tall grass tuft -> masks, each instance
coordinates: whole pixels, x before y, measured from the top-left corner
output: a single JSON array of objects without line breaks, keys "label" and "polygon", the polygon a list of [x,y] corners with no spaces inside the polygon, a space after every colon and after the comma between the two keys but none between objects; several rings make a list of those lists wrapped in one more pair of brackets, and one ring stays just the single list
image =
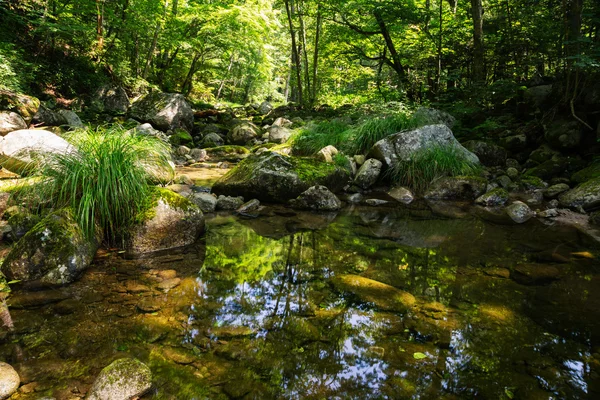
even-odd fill
[{"label": "tall grass tuft", "polygon": [[340,121],[334,120],[310,124],[301,129],[299,133],[294,136],[292,143],[293,148],[295,153],[299,155],[313,155],[326,146],[331,145],[339,149],[348,141],[348,135],[349,125]]},{"label": "tall grass tuft", "polygon": [[352,139],[348,144],[348,152],[354,154],[359,154],[368,152],[375,143],[388,136],[401,131],[418,127],[416,121],[408,115],[400,113],[395,115],[382,118],[369,119],[355,128],[351,130],[350,135]]},{"label": "tall grass tuft", "polygon": [[82,229],[91,240],[101,231],[105,238],[114,243],[117,238],[122,238],[126,229],[134,223],[135,216],[140,212],[150,192],[152,176],[171,171],[170,160],[170,146],[154,137],[125,132],[120,126],[107,129],[82,130],[71,133],[66,139],[72,144],[74,150],[61,154],[48,154],[35,168],[41,180],[33,185],[23,187],[17,194],[27,199],[33,199],[32,208],[39,207],[36,202],[43,199],[49,207],[56,209],[70,207]]},{"label": "tall grass tuft", "polygon": [[402,162],[398,163],[387,171],[387,176],[392,183],[409,187],[419,193],[423,193],[433,181],[443,177],[465,175],[476,175],[480,173],[481,167],[477,164],[473,163],[469,160],[454,146],[434,146],[423,150],[416,153],[410,161]]}]

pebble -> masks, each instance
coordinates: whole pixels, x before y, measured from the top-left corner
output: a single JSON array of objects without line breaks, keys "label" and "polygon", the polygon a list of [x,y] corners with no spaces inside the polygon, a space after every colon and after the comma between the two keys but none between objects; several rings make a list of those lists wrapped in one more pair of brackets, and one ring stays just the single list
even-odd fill
[{"label": "pebble", "polygon": [[172,289],[176,287],[181,283],[181,279],[179,278],[172,278],[170,279],[166,279],[159,284],[158,287],[161,290],[166,291]]},{"label": "pebble", "polygon": [[20,378],[18,374],[13,367],[6,363],[0,361],[0,399],[5,399],[9,398],[12,394],[16,392],[19,387],[20,383]]}]

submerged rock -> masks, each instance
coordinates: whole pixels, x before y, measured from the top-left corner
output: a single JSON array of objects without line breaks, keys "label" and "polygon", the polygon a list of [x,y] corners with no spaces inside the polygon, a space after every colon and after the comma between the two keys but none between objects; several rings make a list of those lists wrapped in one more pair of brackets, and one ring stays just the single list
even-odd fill
[{"label": "submerged rock", "polygon": [[414,199],[414,195],[408,188],[402,187],[394,187],[387,192],[388,195],[396,200],[401,203],[406,204],[411,204]]},{"label": "submerged rock", "polygon": [[382,165],[381,161],[374,159],[367,159],[363,164],[358,171],[355,178],[354,183],[363,189],[367,189],[376,183],[380,175]]},{"label": "submerged rock", "polygon": [[150,369],[144,364],[136,359],[118,359],[102,370],[89,391],[86,400],[128,400],[139,397],[150,389],[152,384],[152,377]]},{"label": "submerged rock", "polygon": [[12,131],[0,139],[0,165],[13,172],[20,174],[26,174],[34,168],[33,161],[43,158],[46,153],[67,153],[73,149],[68,142],[56,135],[48,131],[42,130],[26,130]]},{"label": "submerged rock", "polygon": [[81,229],[75,220],[71,211],[65,209],[51,214],[36,225],[14,246],[2,265],[2,270],[9,280],[19,280],[25,282],[29,286],[57,286],[73,282],[90,264],[95,253],[96,245],[87,240]]},{"label": "submerged rock", "polygon": [[132,228],[131,237],[127,247],[128,252],[135,255],[139,255],[186,246],[195,242],[204,231],[205,222],[203,213],[196,205],[186,198],[166,189],[157,189],[147,210],[138,217],[139,223]]},{"label": "submerged rock", "polygon": [[301,193],[296,199],[289,201],[292,207],[300,209],[310,209],[318,211],[332,211],[339,210],[342,205],[341,201],[325,186],[314,186]]},{"label": "submerged rock", "polygon": [[165,132],[169,130],[182,129],[191,132],[193,128],[194,115],[191,107],[186,101],[184,96],[180,94],[156,92],[151,92],[137,101],[131,106],[130,113],[132,117],[142,122],[146,122],[150,123],[156,128]]},{"label": "submerged rock", "polygon": [[8,399],[12,394],[16,392],[19,387],[20,383],[20,378],[18,374],[13,367],[6,363],[0,361],[0,400]]},{"label": "submerged rock", "polygon": [[560,203],[563,207],[576,208],[581,207],[585,209],[592,209],[600,204],[600,177],[590,180],[579,185],[575,188],[567,192],[560,195],[558,199]]},{"label": "submerged rock", "polygon": [[511,272],[511,278],[519,283],[527,285],[539,285],[551,283],[551,282],[560,278],[560,270],[554,266],[542,264],[523,264],[515,267],[514,271]]},{"label": "submerged rock", "polygon": [[321,185],[328,187],[333,192],[341,189],[346,185],[350,178],[349,172],[335,165],[323,163],[314,159],[290,157],[268,151],[260,154],[252,155],[241,162],[232,170],[222,177],[213,187],[213,193],[234,196],[242,196],[246,198],[254,198],[267,202],[286,202],[298,196],[312,186]]},{"label": "submerged rock", "polygon": [[504,205],[508,201],[509,197],[509,193],[504,189],[500,188],[497,188],[490,191],[479,197],[475,201],[475,203],[478,204],[489,207],[490,206],[497,206]]},{"label": "submerged rock", "polygon": [[520,201],[516,201],[510,205],[505,209],[506,213],[515,223],[520,224],[526,222],[534,216],[534,212],[530,209],[528,205]]},{"label": "submerged rock", "polygon": [[355,275],[340,275],[332,278],[333,285],[339,290],[352,293],[359,297],[361,301],[372,303],[381,310],[388,311],[406,312],[416,304],[416,298],[411,294],[381,282]]},{"label": "submerged rock", "polygon": [[465,148],[457,141],[448,127],[444,125],[429,125],[414,130],[404,131],[387,137],[381,140],[374,145],[368,155],[379,160],[387,167],[393,168],[399,163],[412,160],[415,154],[425,149],[437,147],[453,148],[458,155],[463,157],[468,161],[472,163],[478,164],[479,160],[477,156]]},{"label": "submerged rock", "polygon": [[484,178],[463,176],[458,176],[456,177],[448,177],[439,179],[433,182],[425,193],[424,198],[432,200],[473,200],[484,194],[487,187],[487,182]]}]

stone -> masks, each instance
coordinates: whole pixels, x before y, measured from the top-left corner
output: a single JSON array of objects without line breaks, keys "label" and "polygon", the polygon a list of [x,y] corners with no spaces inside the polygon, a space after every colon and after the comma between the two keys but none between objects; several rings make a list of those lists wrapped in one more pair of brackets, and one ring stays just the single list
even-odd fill
[{"label": "stone", "polygon": [[141,135],[143,135],[152,136],[161,139],[161,140],[166,142],[168,141],[168,137],[165,133],[155,129],[153,127],[150,123],[142,123],[144,124],[140,124],[134,128],[132,130]]},{"label": "stone", "polygon": [[435,181],[430,185],[425,194],[424,197],[429,200],[474,200],[484,193],[487,187],[487,182],[484,178],[463,176],[459,176],[455,177],[448,177],[439,179]]},{"label": "stone", "polygon": [[9,133],[13,131],[27,129],[27,124],[22,117],[18,114],[14,112],[8,111],[0,111],[0,136],[4,136]]},{"label": "stone", "polygon": [[540,217],[545,218],[556,218],[559,214],[557,209],[553,208],[539,212],[537,215]]},{"label": "stone", "polygon": [[365,204],[370,206],[375,207],[381,206],[389,204],[389,201],[381,199],[371,198],[364,201]]},{"label": "stone", "polygon": [[85,400],[128,400],[139,397],[148,391],[152,385],[152,377],[150,369],[144,364],[136,359],[118,359],[102,370],[94,382],[87,395]]},{"label": "stone", "polygon": [[521,265],[517,265],[511,273],[511,278],[517,282],[526,285],[540,285],[547,284],[559,279],[560,275],[559,269],[553,266],[545,264],[523,264]]},{"label": "stone", "polygon": [[476,199],[474,203],[488,207],[500,206],[505,205],[509,198],[509,193],[504,189],[500,188],[496,188],[484,194]]},{"label": "stone", "polygon": [[552,93],[553,87],[552,85],[541,85],[528,88],[524,91],[523,96],[526,103],[529,104],[536,109],[541,109],[545,107]]},{"label": "stone", "polygon": [[475,140],[464,143],[464,147],[476,155],[484,166],[491,167],[497,166],[502,168],[506,163],[507,155],[507,151],[502,147],[492,143],[481,141],[476,141]]},{"label": "stone", "polygon": [[387,192],[387,194],[399,202],[405,204],[409,204],[413,202],[414,200],[414,195],[408,188],[402,187],[394,187]]},{"label": "stone", "polygon": [[127,250],[130,254],[139,255],[152,253],[158,251],[182,247],[189,245],[195,242],[204,231],[205,222],[203,213],[192,201],[169,190],[157,188],[149,208],[138,217],[139,223],[132,228]]},{"label": "stone", "polygon": [[82,128],[85,126],[84,125],[80,118],[74,111],[68,110],[59,110],[58,113],[64,120],[66,122],[65,125],[67,125],[72,128]]},{"label": "stone", "polygon": [[69,295],[59,290],[45,290],[41,291],[22,291],[9,297],[8,302],[10,308],[15,309],[37,308],[45,305],[60,302],[69,298]]},{"label": "stone", "polygon": [[9,280],[19,280],[32,287],[59,286],[73,282],[91,263],[96,251],[96,244],[88,241],[69,209],[64,209],[50,214],[34,227],[18,241],[6,258],[2,266],[2,271]]},{"label": "stone", "polygon": [[190,354],[180,349],[171,347],[165,347],[162,351],[163,356],[167,359],[181,365],[188,365],[193,363],[197,358]]},{"label": "stone", "polygon": [[191,186],[194,185],[194,181],[191,178],[191,177],[185,174],[181,175],[179,175],[176,179],[176,184],[180,184],[182,185],[189,186],[190,188],[190,193],[191,191]]},{"label": "stone", "polygon": [[327,187],[318,185],[309,188],[295,199],[290,201],[290,205],[295,208],[302,209],[309,209],[319,211],[335,211],[340,209],[342,205],[341,201]]},{"label": "stone", "polygon": [[30,231],[34,226],[40,222],[40,217],[36,215],[25,212],[17,213],[11,216],[7,221],[11,228],[11,236],[13,240],[18,241]]},{"label": "stone", "polygon": [[506,175],[502,175],[497,178],[496,179],[496,180],[500,186],[501,187],[505,189],[509,188],[513,183],[511,179]]},{"label": "stone", "polygon": [[19,130],[8,133],[6,136],[0,138],[0,165],[12,172],[19,174],[26,175],[35,167],[34,162],[43,159],[46,154],[51,153],[55,153],[64,154],[70,151],[73,151],[73,147],[66,141],[58,136],[48,131],[42,130]]},{"label": "stone", "polygon": [[287,128],[289,128],[295,123],[283,117],[279,117],[273,122],[272,126],[282,127]]},{"label": "stone", "polygon": [[469,162],[478,164],[479,160],[477,156],[466,149],[457,141],[448,127],[444,125],[429,125],[414,130],[404,131],[387,137],[377,142],[370,151],[368,157],[376,158],[389,168],[393,168],[399,163],[411,161],[415,155],[426,149],[438,146],[443,147],[453,148],[457,155],[462,157]]},{"label": "stone", "polygon": [[521,170],[521,166],[519,162],[516,160],[511,158],[507,158],[506,161],[506,167],[508,168],[513,167],[511,168],[516,168],[517,170]]},{"label": "stone", "polygon": [[262,115],[267,115],[273,111],[273,107],[270,102],[266,101],[263,101],[258,108],[258,112]]},{"label": "stone", "polygon": [[363,155],[354,155],[353,159],[358,166],[362,166],[366,160],[366,157]]},{"label": "stone", "polygon": [[325,147],[320,150],[319,151],[316,156],[320,161],[328,163],[333,163],[333,156],[337,155],[339,152],[334,146],[330,145]]},{"label": "stone", "polygon": [[515,179],[519,176],[519,172],[516,168],[510,167],[508,167],[506,172],[509,178],[510,177],[511,179]]},{"label": "stone", "polygon": [[206,150],[198,148],[194,148],[189,153],[193,160],[197,161],[195,162],[200,162],[206,160],[208,157]]},{"label": "stone", "polygon": [[20,378],[18,374],[13,367],[6,363],[0,361],[0,400],[8,399],[12,394],[16,392],[19,387],[20,383]]},{"label": "stone", "polygon": [[37,125],[50,126],[56,126],[67,125],[68,123],[65,117],[60,113],[49,108],[42,104],[41,104],[38,109],[31,122]]},{"label": "stone", "polygon": [[200,143],[201,148],[206,148],[223,146],[225,142],[223,138],[218,134],[213,132],[211,132],[204,135]]},{"label": "stone", "polygon": [[220,195],[217,199],[216,209],[226,211],[232,211],[236,210],[241,207],[244,203],[244,198],[240,196],[237,197]]},{"label": "stone", "polygon": [[554,185],[553,185],[542,191],[545,198],[552,199],[556,198],[559,195],[569,190],[570,189],[569,185],[562,183]]},{"label": "stone", "polygon": [[596,211],[596,212],[591,213],[589,219],[590,224],[598,226],[600,226],[600,211]]},{"label": "stone", "polygon": [[138,310],[144,313],[153,313],[158,311],[162,308],[159,302],[162,302],[162,300],[156,298],[150,297],[144,297],[137,305]]},{"label": "stone", "polygon": [[510,205],[506,208],[505,212],[515,223],[520,224],[525,223],[534,216],[534,212],[530,209],[528,205],[520,201],[515,201]]},{"label": "stone", "polygon": [[376,159],[367,159],[363,164],[358,171],[355,177],[354,182],[355,184],[363,189],[367,189],[376,183],[380,175],[382,167],[382,162]]},{"label": "stone", "polygon": [[95,111],[100,113],[117,114],[125,114],[130,106],[130,101],[128,96],[123,87],[116,85],[106,84],[97,89],[92,98],[91,103],[91,108]]},{"label": "stone", "polygon": [[238,145],[244,145],[248,143],[252,140],[260,137],[260,130],[257,126],[250,122],[245,121],[233,127],[229,132],[227,136],[228,143]]},{"label": "stone", "polygon": [[595,208],[600,205],[600,177],[587,181],[568,191],[562,194],[558,197],[561,206],[571,208],[576,208],[581,207],[586,210]]},{"label": "stone", "polygon": [[335,288],[338,290],[352,293],[359,297],[361,301],[371,303],[381,310],[386,311],[405,312],[411,309],[416,305],[416,298],[411,294],[384,283],[360,276],[347,274],[334,276],[331,281]]},{"label": "stone", "polygon": [[578,122],[573,120],[560,120],[556,121],[552,121],[552,123],[544,126],[544,136],[547,142],[553,147],[557,149],[572,149],[577,147],[580,145],[582,138],[582,133],[581,128]]},{"label": "stone", "polygon": [[527,144],[527,139],[526,135],[522,134],[513,135],[504,137],[500,141],[501,146],[508,150],[508,151],[517,152],[525,148]]},{"label": "stone", "polygon": [[433,125],[438,124],[442,124],[446,126],[450,129],[455,125],[456,120],[453,116],[448,113],[444,111],[439,110],[425,107],[419,107],[415,113],[413,114],[413,118],[423,124]]},{"label": "stone", "polygon": [[538,148],[530,153],[529,160],[535,161],[535,162],[540,164],[548,160],[554,158],[552,157],[560,156],[560,152],[551,148],[548,144],[544,143]]},{"label": "stone", "polygon": [[571,181],[578,184],[583,183],[590,180],[600,176],[600,162],[596,162],[583,169],[578,171],[571,176]]},{"label": "stone", "polygon": [[182,129],[191,132],[193,128],[194,115],[191,107],[183,95],[172,93],[165,93],[154,91],[144,96],[132,104],[130,111],[131,117],[142,122],[147,122],[152,124],[155,128],[165,132],[171,130]]},{"label": "stone", "polygon": [[0,90],[0,110],[12,111],[18,114],[22,117],[26,124],[30,123],[40,107],[40,100],[34,97],[6,90]]},{"label": "stone", "polygon": [[256,334],[256,331],[249,327],[245,326],[224,326],[220,327],[215,327],[211,328],[205,333],[210,337],[214,336],[220,339],[230,339],[244,337],[252,336]]},{"label": "stone", "polygon": [[541,179],[550,179],[557,176],[561,175],[565,173],[569,166],[569,161],[562,157],[553,157],[534,167],[528,169],[525,174],[529,176],[533,176],[537,177]]},{"label": "stone", "polygon": [[221,195],[240,196],[247,198],[255,198],[264,202],[276,202],[283,203],[295,198],[312,186],[320,185],[325,186],[332,192],[340,191],[350,180],[350,175],[349,171],[334,164],[327,164],[311,158],[303,158],[291,157],[270,151],[259,154],[253,154],[242,161],[234,168],[216,182],[213,187],[213,192]]},{"label": "stone", "polygon": [[157,286],[159,290],[166,291],[170,290],[180,285],[182,279],[174,277],[176,278],[174,278],[166,279],[161,282]]},{"label": "stone", "polygon": [[281,126],[274,125],[268,129],[268,141],[271,143],[275,143],[279,144],[286,143],[292,135],[293,132],[289,129],[285,127]]},{"label": "stone", "polygon": [[213,195],[208,193],[192,193],[188,198],[205,213],[209,213],[214,212],[217,206],[217,202],[218,202],[217,198]]},{"label": "stone", "polygon": [[238,213],[243,215],[250,214],[257,212],[260,208],[260,201],[256,199],[253,199],[245,203],[236,210],[237,212]]}]

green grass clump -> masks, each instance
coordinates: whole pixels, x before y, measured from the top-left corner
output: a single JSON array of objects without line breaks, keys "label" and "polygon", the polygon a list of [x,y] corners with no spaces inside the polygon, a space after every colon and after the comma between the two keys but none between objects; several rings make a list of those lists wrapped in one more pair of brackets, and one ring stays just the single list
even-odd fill
[{"label": "green grass clump", "polygon": [[449,176],[472,175],[477,175],[481,172],[481,167],[464,157],[458,148],[451,146],[435,146],[416,152],[410,161],[403,162],[399,162],[387,171],[387,176],[392,183],[409,187],[419,193],[423,193],[429,186],[434,181],[440,178]]},{"label": "green grass clump", "polygon": [[347,154],[363,154],[369,151],[376,142],[392,134],[419,126],[419,121],[408,114],[398,113],[396,114],[368,119],[354,127],[337,120],[306,125],[293,139],[293,149],[296,154],[305,155],[312,155],[328,145],[332,145]]},{"label": "green grass clump", "polygon": [[68,207],[72,209],[76,220],[88,238],[93,239],[100,232],[110,241],[114,241],[125,233],[127,228],[135,222],[135,217],[143,208],[152,188],[150,182],[155,175],[169,174],[170,146],[154,137],[126,132],[120,127],[105,129],[75,131],[65,138],[73,145],[73,151],[62,153],[49,153],[34,169],[41,178],[37,184],[24,187],[16,192],[17,198],[22,197],[34,211],[41,211],[39,202],[43,201],[43,205],[56,209]]}]

